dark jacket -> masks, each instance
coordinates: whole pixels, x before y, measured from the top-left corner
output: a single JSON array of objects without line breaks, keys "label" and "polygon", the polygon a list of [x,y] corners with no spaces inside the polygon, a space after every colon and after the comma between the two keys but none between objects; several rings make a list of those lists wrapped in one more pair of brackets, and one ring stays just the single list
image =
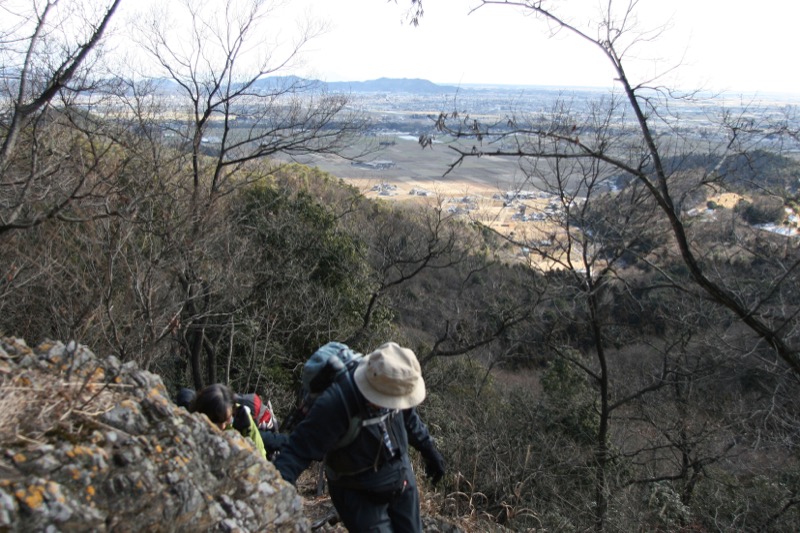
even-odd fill
[{"label": "dark jacket", "polygon": [[353,441],[337,450],[337,445],[348,432],[353,417],[368,418],[376,414],[369,411],[368,404],[352,379],[352,370],[343,374],[318,397],[308,413],[291,434],[287,445],[282,448],[274,463],[284,479],[294,484],[301,473],[314,461],[325,460],[329,481],[345,483],[356,481],[364,488],[369,488],[370,473],[379,471],[386,464],[400,460],[408,464],[407,452],[409,444],[420,450],[432,449],[433,443],[427,429],[414,408],[396,412],[386,419],[387,432],[397,453],[391,458],[383,440],[383,434],[378,424],[363,426]]}]

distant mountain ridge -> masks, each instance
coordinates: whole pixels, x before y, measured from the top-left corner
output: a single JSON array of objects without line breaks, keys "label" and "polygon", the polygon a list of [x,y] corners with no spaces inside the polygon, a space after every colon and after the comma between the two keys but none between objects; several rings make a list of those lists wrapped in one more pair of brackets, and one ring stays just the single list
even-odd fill
[{"label": "distant mountain ridge", "polygon": [[[464,89],[455,86],[443,85],[438,85],[428,80],[416,78],[388,78],[384,77],[373,80],[359,81],[325,82],[318,80],[306,79],[294,76],[275,76],[259,79],[254,84],[252,88],[266,92],[278,91],[294,85],[301,86],[314,86],[325,89],[330,92],[345,93],[373,92],[430,94],[451,93]],[[178,84],[173,80],[166,78],[155,78],[151,80],[158,93],[164,94],[175,93],[179,92]]]},{"label": "distant mountain ridge", "polygon": [[335,92],[397,92],[420,93],[435,93],[454,92],[459,90],[459,87],[442,85],[438,85],[428,80],[416,78],[387,78],[383,77],[374,80],[364,81],[332,82],[327,82],[326,84],[329,90]]},{"label": "distant mountain ridge", "polygon": [[292,76],[279,76],[259,79],[255,84],[256,87],[268,90],[277,87],[286,87],[292,84],[306,85],[311,84],[331,92],[349,93],[354,92],[418,93],[448,93],[458,91],[458,87],[452,86],[438,85],[428,80],[416,78],[388,78],[384,77],[372,80],[359,81],[326,82],[318,80],[313,80]]}]

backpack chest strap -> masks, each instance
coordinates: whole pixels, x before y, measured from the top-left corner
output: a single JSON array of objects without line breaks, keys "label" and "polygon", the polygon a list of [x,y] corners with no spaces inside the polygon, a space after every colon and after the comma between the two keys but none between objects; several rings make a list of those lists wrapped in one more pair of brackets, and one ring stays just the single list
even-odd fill
[{"label": "backpack chest strap", "polygon": [[394,417],[400,410],[389,410],[389,411],[381,415],[366,419],[362,420],[360,425],[363,427],[378,424],[387,420]]}]

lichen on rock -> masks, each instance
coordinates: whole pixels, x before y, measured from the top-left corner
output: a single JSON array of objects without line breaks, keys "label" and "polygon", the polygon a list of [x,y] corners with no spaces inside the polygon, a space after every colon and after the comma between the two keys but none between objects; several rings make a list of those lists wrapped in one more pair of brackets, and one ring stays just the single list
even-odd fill
[{"label": "lichen on rock", "polygon": [[99,358],[77,343],[46,342],[32,349],[19,339],[0,338],[0,439],[4,451],[0,457],[0,531],[122,531],[126,532],[221,531],[308,531],[309,525],[303,515],[302,502],[293,487],[283,481],[271,464],[261,458],[247,440],[232,432],[221,432],[201,415],[191,414],[173,404],[160,378],[131,364],[121,364],[115,357]]}]

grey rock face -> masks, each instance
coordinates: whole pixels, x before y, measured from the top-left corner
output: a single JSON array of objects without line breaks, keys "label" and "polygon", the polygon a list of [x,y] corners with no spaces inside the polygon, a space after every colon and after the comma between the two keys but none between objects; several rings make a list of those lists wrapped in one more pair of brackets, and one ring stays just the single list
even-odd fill
[{"label": "grey rock face", "polygon": [[153,532],[210,531],[233,532],[267,531],[288,532],[309,531],[301,501],[293,487],[283,481],[271,464],[261,459],[249,442],[234,432],[221,432],[201,415],[192,415],[172,403],[160,378],[133,365],[122,365],[114,357],[100,359],[78,344],[46,343],[32,349],[19,339],[0,339],[0,445],[0,531],[21,532],[42,531]]}]

